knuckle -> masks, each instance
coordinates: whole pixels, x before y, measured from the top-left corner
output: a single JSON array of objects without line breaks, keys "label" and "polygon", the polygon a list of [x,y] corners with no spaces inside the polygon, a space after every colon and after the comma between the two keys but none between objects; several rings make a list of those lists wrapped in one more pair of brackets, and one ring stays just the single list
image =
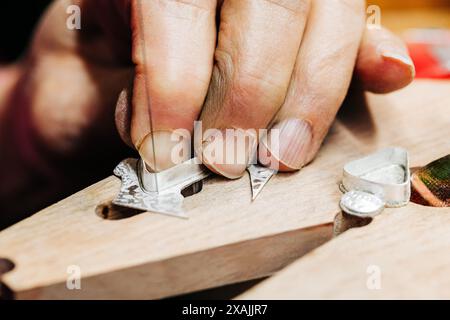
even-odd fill
[{"label": "knuckle", "polygon": [[215,1],[207,0],[163,0],[160,2],[164,7],[171,6],[175,6],[179,8],[188,9],[196,11],[206,11],[210,12],[210,11],[215,9]]},{"label": "knuckle", "polygon": [[269,4],[270,5],[278,7],[284,9],[288,11],[292,14],[296,16],[304,16],[308,14],[310,5],[310,0],[262,0],[265,2]]},{"label": "knuckle", "polygon": [[364,15],[365,9],[365,0],[332,0],[334,1],[338,4],[349,10],[354,13],[361,15]]},{"label": "knuckle", "polygon": [[284,100],[286,89],[277,82],[280,82],[267,76],[264,72],[258,71],[243,70],[242,66],[237,67],[232,54],[223,50],[216,50],[216,65],[214,69],[210,91],[207,100],[208,110],[214,109],[218,112],[224,112],[226,118],[241,118],[244,113],[248,123],[265,125],[278,109]]},{"label": "knuckle", "polygon": [[146,95],[148,91],[152,104],[159,106],[165,106],[168,108],[174,108],[177,106],[183,105],[186,109],[199,108],[203,100],[205,88],[201,83],[193,81],[186,81],[182,79],[175,79],[163,74],[149,74],[145,75],[149,70],[144,71],[144,73],[136,70],[135,77],[135,81],[140,83],[141,94]]},{"label": "knuckle", "polygon": [[279,85],[257,74],[248,72],[241,72],[233,78],[231,83],[230,100],[232,105],[237,107],[248,114],[257,113],[264,113],[271,117],[276,110],[277,110],[284,100],[284,92]]}]

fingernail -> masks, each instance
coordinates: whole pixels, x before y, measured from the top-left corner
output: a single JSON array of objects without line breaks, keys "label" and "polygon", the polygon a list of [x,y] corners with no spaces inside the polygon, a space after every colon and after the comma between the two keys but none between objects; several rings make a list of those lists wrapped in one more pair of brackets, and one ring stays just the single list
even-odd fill
[{"label": "fingernail", "polygon": [[378,46],[377,50],[378,52],[383,58],[398,61],[408,66],[413,76],[415,75],[415,67],[413,62],[411,58],[405,49],[399,46],[383,43]]},{"label": "fingernail", "polygon": [[147,165],[149,169],[154,172],[159,172],[165,170],[190,159],[191,155],[191,142],[189,137],[180,134],[176,132],[168,131],[156,131],[146,136],[140,145],[139,150],[140,155]]},{"label": "fingernail", "polygon": [[[265,157],[269,158],[262,163],[276,170],[288,171],[301,169],[307,160],[308,155],[310,151],[312,139],[312,129],[310,123],[304,120],[291,118],[283,121],[273,126],[268,135],[268,138],[260,140],[260,161]],[[270,163],[263,163],[268,161]]]},{"label": "fingernail", "polygon": [[125,87],[120,93],[116,104],[115,115],[115,122],[117,130],[122,140],[128,145],[132,147],[133,143],[131,137],[131,90]]},{"label": "fingernail", "polygon": [[231,179],[236,179],[242,176],[251,160],[256,148],[256,136],[245,130],[239,129],[226,129],[220,130],[214,129],[210,129],[205,132],[203,144],[202,145],[202,161],[208,168],[216,173]]}]

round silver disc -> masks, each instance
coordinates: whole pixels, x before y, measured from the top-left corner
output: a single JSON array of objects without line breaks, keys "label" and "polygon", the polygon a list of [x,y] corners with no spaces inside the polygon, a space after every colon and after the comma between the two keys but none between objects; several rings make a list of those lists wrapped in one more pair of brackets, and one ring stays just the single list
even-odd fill
[{"label": "round silver disc", "polygon": [[385,204],[383,200],[376,196],[370,193],[362,191],[355,190],[351,190],[343,195],[341,198],[340,205],[341,209],[346,213],[360,217],[373,217],[381,213],[384,208]]}]

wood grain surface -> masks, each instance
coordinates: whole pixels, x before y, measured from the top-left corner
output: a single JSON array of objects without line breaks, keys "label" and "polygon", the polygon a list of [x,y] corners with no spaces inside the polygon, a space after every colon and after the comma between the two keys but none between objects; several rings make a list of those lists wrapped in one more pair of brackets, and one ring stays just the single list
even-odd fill
[{"label": "wood grain surface", "polygon": [[[0,257],[10,259],[16,267],[2,276],[2,280],[15,294],[15,298],[160,298],[260,277],[273,273],[332,238],[334,217],[339,213],[338,201],[341,195],[338,186],[344,163],[385,146],[399,146],[409,150],[412,166],[423,165],[447,153],[450,149],[450,82],[417,81],[408,88],[389,95],[367,95],[367,101],[361,97],[347,101],[315,161],[298,173],[278,175],[270,181],[257,200],[252,204],[248,176],[232,182],[217,177],[207,181],[202,192],[186,199],[185,204],[191,219],[183,220],[151,213],[142,213],[120,220],[104,220],[96,214],[96,207],[113,199],[121,183],[116,177],[110,177],[40,212],[0,233]],[[72,265],[79,266],[82,274],[81,290],[66,289],[67,268]],[[335,262],[324,255],[321,261],[331,267]],[[372,237],[383,239],[390,235],[379,232]],[[432,229],[422,228],[423,232],[431,234]],[[353,230],[339,238],[354,234]],[[407,215],[408,207],[400,211]],[[441,218],[438,224],[443,224],[445,219]]]},{"label": "wood grain surface", "polygon": [[321,247],[308,254],[269,279],[264,281],[238,297],[238,299],[450,299],[450,208],[430,208],[411,204],[399,209],[388,209],[366,226],[349,230]]}]

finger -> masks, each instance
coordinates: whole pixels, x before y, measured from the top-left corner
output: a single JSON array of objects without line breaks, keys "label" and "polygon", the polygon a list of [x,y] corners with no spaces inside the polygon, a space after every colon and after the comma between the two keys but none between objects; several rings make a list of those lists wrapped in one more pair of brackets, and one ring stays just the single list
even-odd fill
[{"label": "finger", "polygon": [[274,124],[267,139],[262,139],[259,150],[259,160],[267,166],[284,171],[297,170],[311,160],[319,148],[347,92],[351,79],[364,26],[364,1],[358,0],[335,1],[325,0],[314,0],[312,4],[311,12],[306,30],[299,53],[290,86],[284,104],[274,120]]},{"label": "finger", "polygon": [[[163,170],[190,157],[190,139],[177,133],[177,129],[193,130],[193,123],[198,117],[207,91],[212,69],[215,40],[215,18],[216,2],[211,0],[188,0],[180,1],[164,0],[156,1],[134,0],[131,6],[131,22],[133,34],[133,61],[136,65],[132,105],[131,138],[139,153],[153,171]],[[181,143],[183,154],[175,160],[172,154],[172,150]]]},{"label": "finger", "polygon": [[[203,144],[196,145],[196,152],[202,155],[204,163],[212,170],[229,178],[236,178],[242,175],[246,167],[256,141],[255,132],[248,134],[249,142],[245,144],[245,150],[236,150],[236,154],[245,153],[244,161],[224,159],[224,155],[234,152],[233,141],[224,141],[225,136],[223,131],[227,128],[240,129],[235,132],[239,135],[243,130],[265,128],[278,110],[284,99],[300,44],[309,8],[309,1],[300,0],[225,0],[222,7],[218,44],[215,55],[216,63],[208,96],[201,117],[204,127]],[[220,129],[210,133],[209,128]]]},{"label": "finger", "polygon": [[373,28],[368,27],[365,31],[361,45],[356,66],[356,77],[363,85],[364,89],[377,93],[386,93],[400,89],[411,83],[415,75],[415,68],[405,45],[401,39],[389,31],[383,28]]}]

